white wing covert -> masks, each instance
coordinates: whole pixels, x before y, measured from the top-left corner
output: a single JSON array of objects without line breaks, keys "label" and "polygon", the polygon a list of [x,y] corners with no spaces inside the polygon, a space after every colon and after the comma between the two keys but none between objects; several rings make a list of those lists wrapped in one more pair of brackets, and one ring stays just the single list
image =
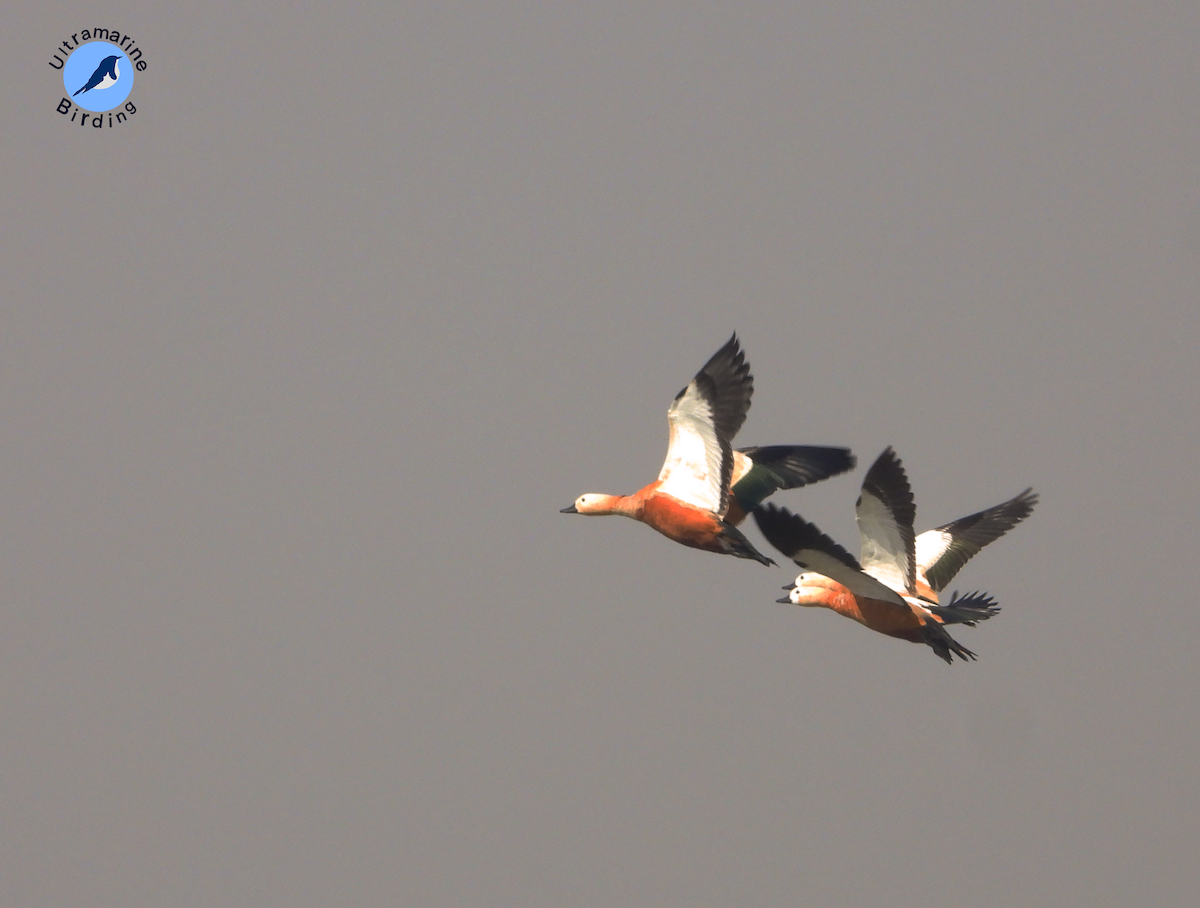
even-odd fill
[{"label": "white wing covert", "polygon": [[659,491],[723,517],[727,509],[730,481],[733,470],[732,440],[745,420],[753,390],[753,379],[735,334],[705,365],[676,397],[668,411],[669,441],[667,456],[659,476]]},{"label": "white wing covert", "polygon": [[1030,488],[1005,502],[921,534],[916,540],[915,550],[917,569],[932,589],[939,592],[948,584],[969,559],[1031,514],[1039,496]]},{"label": "white wing covert", "polygon": [[916,563],[914,530],[915,504],[905,471],[893,449],[889,445],[867,472],[856,507],[856,516],[862,543],[860,562],[864,571],[896,591],[915,594]]},{"label": "white wing covert", "polygon": [[693,380],[669,408],[669,443],[666,458],[659,476],[660,485],[657,491],[670,495],[686,503],[717,513],[724,513],[728,490],[727,481],[722,479],[731,471],[732,452],[729,444],[720,439],[713,424],[711,405],[704,398]]}]

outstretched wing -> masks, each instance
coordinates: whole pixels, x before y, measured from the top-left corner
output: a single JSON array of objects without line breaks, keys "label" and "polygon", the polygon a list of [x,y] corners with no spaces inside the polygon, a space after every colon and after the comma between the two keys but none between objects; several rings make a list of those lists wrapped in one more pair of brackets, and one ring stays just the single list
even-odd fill
[{"label": "outstretched wing", "polygon": [[914,531],[915,505],[907,477],[899,458],[890,445],[877,459],[866,475],[856,507],[856,516],[862,542],[861,559],[863,570],[893,589],[915,595],[916,560]]},{"label": "outstretched wing", "polygon": [[725,510],[733,464],[731,441],[745,420],[753,390],[753,380],[735,334],[708,362],[676,397],[668,411],[669,441],[667,455],[660,474],[658,491],[672,496],[686,503],[720,514]]},{"label": "outstretched wing", "polygon": [[[857,461],[849,449],[839,447],[790,445],[738,448],[735,454],[742,454],[744,458],[735,457],[734,481],[732,491],[743,514],[749,513],[766,498],[778,490],[798,488],[852,469]],[[744,466],[738,467],[739,460]]]},{"label": "outstretched wing", "polygon": [[755,509],[753,513],[759,529],[771,544],[804,569],[817,572],[841,584],[858,596],[894,603],[907,610],[908,606],[897,592],[863,571],[850,553],[811,523],[783,508],[770,504]]},{"label": "outstretched wing", "polygon": [[971,557],[1031,514],[1039,496],[1030,488],[1006,502],[957,520],[944,526],[923,533],[916,539],[915,546],[917,570],[924,575],[931,589],[941,592]]}]

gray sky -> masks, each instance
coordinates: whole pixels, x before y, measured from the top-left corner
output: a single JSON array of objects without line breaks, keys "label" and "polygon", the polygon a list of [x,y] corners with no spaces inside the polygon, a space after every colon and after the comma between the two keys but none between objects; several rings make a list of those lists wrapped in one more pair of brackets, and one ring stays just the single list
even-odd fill
[{"label": "gray sky", "polygon": [[[533,906],[1192,906],[1199,886],[1200,798],[1194,582],[1200,314],[1200,7],[1193,3],[859,4],[509,3],[301,8],[288,4],[116,5],[28,4],[9,13],[3,118],[4,299],[0,359],[3,632],[0,636],[0,877],[11,905],[163,906],[494,905]],[[581,491],[631,492],[658,475],[671,397],[736,329],[754,370],[757,396],[739,442],[849,444],[865,466],[889,443],[905,460],[924,530],[1035,487],[1043,499],[1033,517],[969,564],[955,586],[992,592],[1003,614],[958,636],[981,660],[947,667],[927,649],[874,634],[838,616],[773,603],[794,572],[689,550],[631,522],[559,515]],[[79,130],[54,111],[63,85],[46,61],[63,37],[98,24],[132,33],[149,61],[130,94],[138,113],[118,129]],[[775,498],[856,551],[853,507],[862,471]]]}]

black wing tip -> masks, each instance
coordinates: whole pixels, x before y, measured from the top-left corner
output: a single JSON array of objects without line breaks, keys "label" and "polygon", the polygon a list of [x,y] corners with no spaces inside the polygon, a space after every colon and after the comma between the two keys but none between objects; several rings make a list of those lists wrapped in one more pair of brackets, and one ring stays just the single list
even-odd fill
[{"label": "black wing tip", "polygon": [[828,470],[828,476],[838,475],[854,469],[857,465],[857,457],[848,447],[830,446],[805,446],[806,455],[817,462],[823,469]]},{"label": "black wing tip", "polygon": [[876,465],[894,465],[895,468],[903,470],[902,462],[894,448],[894,446],[889,444],[876,459],[872,468]]},{"label": "black wing tip", "polygon": [[1008,504],[1021,508],[1023,512],[1018,520],[1022,520],[1031,514],[1040,500],[1039,493],[1035,492],[1033,487],[1029,487],[1008,502]]},{"label": "black wing tip", "polygon": [[804,550],[819,552],[837,560],[855,570],[860,569],[857,561],[833,539],[825,534],[814,524],[780,506],[768,503],[755,508],[752,512],[760,531],[772,546],[806,570],[808,565],[796,559],[797,554]]},{"label": "black wing tip", "polygon": [[738,452],[748,457],[757,464],[772,467],[780,466],[793,471],[798,475],[813,475],[807,481],[811,482],[837,475],[853,469],[857,466],[857,458],[849,447],[818,445],[765,445],[739,448]]},{"label": "black wing tip", "polygon": [[789,558],[801,548],[800,538],[803,534],[803,528],[806,523],[800,516],[771,503],[754,508],[752,512],[757,526],[769,543],[783,554]]},{"label": "black wing tip", "polygon": [[[727,342],[719,348],[693,377],[692,381],[698,383],[706,397],[716,393],[717,366],[726,366],[735,377],[740,370],[748,371],[749,367],[745,362],[745,357],[735,330]],[[690,382],[678,392],[674,399],[678,400],[687,392]]]},{"label": "black wing tip", "polygon": [[770,503],[754,508],[752,512],[759,530],[771,545],[788,558],[794,560],[797,553],[803,549],[832,550],[836,552],[839,548],[835,542],[824,535],[818,527],[800,516],[783,507]]},{"label": "black wing tip", "polygon": [[730,338],[717,352],[712,355],[701,372],[708,372],[710,368],[720,363],[728,362],[731,371],[736,372],[743,369],[748,371],[749,367],[746,363],[744,351],[740,347],[740,341],[735,331]]},{"label": "black wing tip", "polygon": [[748,513],[776,491],[800,488],[845,472],[854,466],[855,458],[848,448],[816,446],[776,445],[769,446],[740,448],[738,452],[749,458],[754,465],[732,490],[743,510]]},{"label": "black wing tip", "polygon": [[1039,500],[1039,495],[1030,487],[1009,500],[938,527],[938,531],[948,532],[958,539],[974,546],[977,551],[1006,533],[1031,515]]},{"label": "black wing tip", "polygon": [[863,488],[877,489],[883,493],[879,497],[886,501],[890,501],[894,493],[898,492],[911,503],[913,497],[907,474],[902,462],[890,444],[875,460],[864,478]]},{"label": "black wing tip", "polygon": [[1029,487],[1010,499],[982,513],[992,512],[1009,520],[1013,526],[1030,516],[1039,501],[1039,494]]},{"label": "black wing tip", "polygon": [[805,477],[805,482],[810,483],[840,475],[854,469],[857,464],[857,458],[849,448],[832,446],[780,446],[790,448],[789,456],[780,465],[790,468],[794,473]]},{"label": "black wing tip", "polygon": [[714,427],[718,435],[728,441],[736,435],[744,422],[751,404],[754,387],[754,380],[735,331],[729,341],[715,353],[692,380],[702,396],[711,406]]}]

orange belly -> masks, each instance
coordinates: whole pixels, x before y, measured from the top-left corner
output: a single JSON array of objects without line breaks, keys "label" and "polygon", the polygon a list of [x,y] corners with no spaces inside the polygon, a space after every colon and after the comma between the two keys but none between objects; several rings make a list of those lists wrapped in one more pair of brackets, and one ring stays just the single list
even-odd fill
[{"label": "orange belly", "polygon": [[731,495],[729,497],[729,502],[724,520],[728,524],[735,527],[741,524],[747,516],[745,511],[743,511],[737,499]]},{"label": "orange belly", "polygon": [[911,609],[886,601],[859,597],[837,584],[840,590],[830,590],[819,604],[856,621],[880,633],[914,642],[923,642],[920,630],[920,621]]},{"label": "orange belly", "polygon": [[645,500],[637,518],[669,538],[684,545],[715,552],[723,551],[718,541],[723,528],[713,514],[689,506],[667,495],[650,494]]}]

